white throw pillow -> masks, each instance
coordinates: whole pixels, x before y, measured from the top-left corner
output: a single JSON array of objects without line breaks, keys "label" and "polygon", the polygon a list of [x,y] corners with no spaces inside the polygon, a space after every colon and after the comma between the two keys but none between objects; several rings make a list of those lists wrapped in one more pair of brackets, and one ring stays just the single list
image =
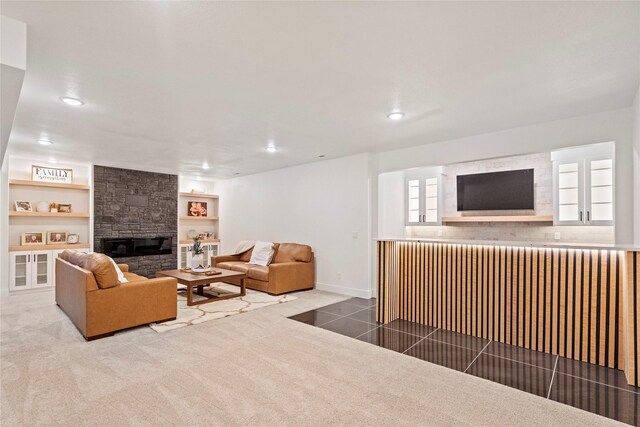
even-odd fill
[{"label": "white throw pillow", "polygon": [[270,263],[274,253],[273,243],[267,242],[257,241],[254,246],[250,262],[252,264],[263,266],[268,266]]},{"label": "white throw pillow", "polygon": [[251,240],[243,240],[238,243],[235,249],[234,254],[239,254],[244,252],[250,249],[255,245],[255,241]]},{"label": "white throw pillow", "polygon": [[116,270],[118,278],[118,282],[121,283],[127,283],[128,281],[124,274],[120,269],[115,261],[110,257],[108,257],[114,266]]}]

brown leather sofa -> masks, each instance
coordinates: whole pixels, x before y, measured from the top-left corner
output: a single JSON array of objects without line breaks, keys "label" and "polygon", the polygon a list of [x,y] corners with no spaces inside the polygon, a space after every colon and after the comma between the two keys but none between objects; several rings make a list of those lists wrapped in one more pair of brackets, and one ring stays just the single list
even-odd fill
[{"label": "brown leather sofa", "polygon": [[79,251],[65,250],[56,260],[56,282],[55,291],[56,303],[64,311],[87,340],[113,335],[115,331],[150,323],[176,319],[177,313],[177,280],[173,278],[163,278],[149,279],[129,272],[126,263],[118,265],[129,282],[119,283],[116,269],[105,254],[85,254]]},{"label": "brown leather sofa", "polygon": [[[250,288],[276,295],[289,292],[314,288],[315,280],[315,265],[313,253],[310,246],[293,243],[275,243],[274,248],[274,254],[271,264],[265,267],[249,263],[253,248],[239,254],[223,256],[213,256],[211,260],[211,266],[246,273],[245,285]],[[230,280],[229,282],[238,285],[240,284]]]}]

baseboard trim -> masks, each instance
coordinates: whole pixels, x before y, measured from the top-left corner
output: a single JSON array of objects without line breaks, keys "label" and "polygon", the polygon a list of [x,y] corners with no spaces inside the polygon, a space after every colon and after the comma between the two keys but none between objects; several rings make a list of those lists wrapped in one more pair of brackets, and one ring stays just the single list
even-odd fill
[{"label": "baseboard trim", "polygon": [[316,289],[335,293],[354,297],[358,297],[367,299],[372,298],[374,294],[372,290],[365,290],[343,286],[324,283],[316,282]]}]

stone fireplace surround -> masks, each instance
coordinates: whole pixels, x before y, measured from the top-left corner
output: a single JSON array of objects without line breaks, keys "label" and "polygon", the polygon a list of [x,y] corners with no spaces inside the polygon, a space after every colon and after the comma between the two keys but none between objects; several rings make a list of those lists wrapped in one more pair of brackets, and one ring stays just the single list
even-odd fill
[{"label": "stone fireplace surround", "polygon": [[173,175],[99,166],[95,165],[93,174],[94,202],[94,251],[102,252],[101,242],[103,238],[144,237],[171,236],[173,240],[171,254],[128,257],[119,257],[116,262],[128,264],[132,272],[147,277],[154,277],[157,271],[177,268],[177,231],[178,175]]}]

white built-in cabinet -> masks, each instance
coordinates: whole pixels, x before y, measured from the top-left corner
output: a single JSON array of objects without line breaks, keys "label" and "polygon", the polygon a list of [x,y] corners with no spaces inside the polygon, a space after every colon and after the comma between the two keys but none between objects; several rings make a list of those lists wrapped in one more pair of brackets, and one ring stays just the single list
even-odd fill
[{"label": "white built-in cabinet", "polygon": [[604,143],[586,147],[581,147],[557,151],[552,153],[553,167],[553,183],[554,225],[614,225],[615,210],[614,199],[614,178],[615,174],[614,143]]},{"label": "white built-in cabinet", "polygon": [[439,168],[429,168],[428,170],[414,171],[405,175],[405,225],[409,226],[426,225],[441,225],[441,219],[442,192],[441,183],[441,173]]},{"label": "white built-in cabinet", "polygon": [[44,251],[22,251],[10,253],[10,291],[42,288],[53,286],[52,251]]},{"label": "white built-in cabinet", "polygon": [[[193,255],[193,251],[192,250],[193,244],[179,244],[178,247],[178,260],[179,268],[184,268],[191,267],[191,259]],[[202,243],[203,255],[203,259],[206,264],[210,265],[211,261],[211,257],[219,255],[219,243]]]}]

